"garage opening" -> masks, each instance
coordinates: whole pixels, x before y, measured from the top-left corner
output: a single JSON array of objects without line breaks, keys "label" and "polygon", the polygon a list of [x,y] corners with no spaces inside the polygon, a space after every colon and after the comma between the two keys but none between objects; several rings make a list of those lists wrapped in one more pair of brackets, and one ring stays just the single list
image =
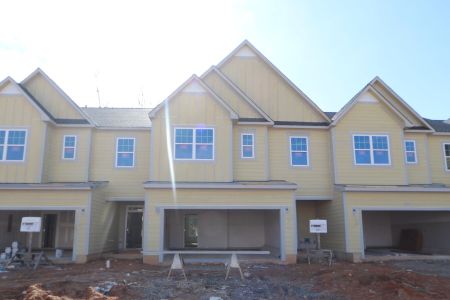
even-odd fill
[{"label": "garage opening", "polygon": [[19,250],[27,247],[27,240],[28,234],[24,232],[20,232],[20,228],[22,217],[41,217],[42,221],[41,232],[37,233],[33,233],[32,240],[32,251],[44,251],[49,258],[57,262],[70,261],[73,259],[74,238],[75,212],[73,211],[12,211],[0,210],[0,253],[5,252],[6,247],[11,247],[13,242],[18,242],[19,246]]},{"label": "garage opening", "polygon": [[367,255],[381,256],[385,255],[398,256],[405,254],[434,255],[450,255],[450,240],[447,235],[450,231],[450,212],[446,211],[362,211],[363,229],[363,237],[365,253]]},{"label": "garage opening", "polygon": [[165,209],[164,242],[164,250],[229,250],[270,251],[270,258],[280,258],[281,252],[280,215],[280,210],[239,210],[235,209],[225,210],[205,210],[175,209]]}]

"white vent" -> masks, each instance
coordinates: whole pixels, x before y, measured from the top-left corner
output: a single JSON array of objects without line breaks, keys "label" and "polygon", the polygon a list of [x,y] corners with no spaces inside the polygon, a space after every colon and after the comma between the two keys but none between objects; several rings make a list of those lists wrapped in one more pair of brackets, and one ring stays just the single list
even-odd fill
[{"label": "white vent", "polygon": [[240,57],[254,57],[256,56],[254,52],[249,48],[248,47],[244,47],[238,51],[235,55],[235,56]]},{"label": "white vent", "polygon": [[183,92],[190,93],[205,93],[206,91],[197,81],[193,81],[183,89]]},{"label": "white vent", "polygon": [[367,103],[376,103],[379,101],[370,93],[365,93],[358,98],[358,102]]},{"label": "white vent", "polygon": [[5,95],[14,95],[21,94],[20,90],[14,85],[10,83],[9,84],[5,86],[1,91],[0,89],[0,94]]}]

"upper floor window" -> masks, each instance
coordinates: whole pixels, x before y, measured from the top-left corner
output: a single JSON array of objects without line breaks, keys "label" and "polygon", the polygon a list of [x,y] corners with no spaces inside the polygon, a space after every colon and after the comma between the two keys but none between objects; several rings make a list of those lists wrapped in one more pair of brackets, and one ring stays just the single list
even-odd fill
[{"label": "upper floor window", "polygon": [[306,137],[292,136],[290,138],[290,152],[291,166],[308,166],[309,164],[308,153],[308,138]]},{"label": "upper floor window", "polygon": [[407,140],[403,143],[405,143],[405,152],[406,162],[410,164],[417,163],[416,143],[414,140],[413,140]]},{"label": "upper floor window", "polygon": [[118,138],[117,140],[116,153],[116,167],[134,167],[135,147],[135,138],[125,137],[123,138]]},{"label": "upper floor window", "polygon": [[241,158],[254,158],[254,134],[250,133],[245,133],[241,134]]},{"label": "upper floor window", "polygon": [[26,130],[0,130],[0,161],[24,161],[26,142],[26,137],[27,133]]},{"label": "upper floor window", "polygon": [[63,159],[68,160],[74,160],[76,156],[76,151],[77,137],[73,135],[66,135],[64,136],[63,145]]},{"label": "upper floor window", "polygon": [[446,143],[445,145],[444,143],[444,154],[446,166],[446,170],[449,171],[450,171],[450,143]]},{"label": "upper floor window", "polygon": [[360,165],[390,165],[390,160],[389,147],[388,136],[384,135],[354,135],[353,138],[354,152],[354,156],[355,164]]},{"label": "upper floor window", "polygon": [[201,128],[197,129],[189,128],[175,128],[175,160],[214,160],[214,130],[211,128]]}]

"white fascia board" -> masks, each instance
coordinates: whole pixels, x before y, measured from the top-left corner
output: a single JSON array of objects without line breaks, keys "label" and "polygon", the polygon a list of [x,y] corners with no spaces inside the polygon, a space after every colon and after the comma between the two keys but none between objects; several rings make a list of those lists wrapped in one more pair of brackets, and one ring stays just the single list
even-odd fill
[{"label": "white fascia board", "polygon": [[[295,184],[283,185],[261,185],[253,184],[255,185],[245,184],[226,184],[216,183],[212,184],[190,183],[176,183],[175,185],[177,189],[248,189],[279,190],[296,190],[299,186]],[[144,188],[149,189],[171,189],[173,188],[171,183],[144,183]]]},{"label": "white fascia board", "polygon": [[429,192],[436,193],[434,192],[445,193],[450,193],[450,187],[434,187],[430,188],[424,187],[402,187],[398,186],[392,187],[387,186],[385,187],[379,186],[381,187],[372,187],[368,186],[366,187],[345,187],[344,186],[343,191],[348,192]]}]

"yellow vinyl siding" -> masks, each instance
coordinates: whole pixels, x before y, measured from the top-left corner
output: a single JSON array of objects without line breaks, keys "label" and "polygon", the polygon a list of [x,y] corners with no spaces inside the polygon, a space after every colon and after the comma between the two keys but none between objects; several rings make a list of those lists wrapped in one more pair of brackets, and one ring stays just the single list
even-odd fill
[{"label": "yellow vinyl siding", "polygon": [[[51,131],[51,135],[47,141],[48,147],[47,146],[46,156],[52,159],[51,160],[47,167],[47,180],[50,182],[81,182],[88,181],[88,176],[90,144],[91,128],[53,128]],[[74,160],[66,160],[62,159],[64,136],[66,135],[72,135],[76,136],[76,155]]]},{"label": "yellow vinyl siding", "polygon": [[443,143],[450,143],[450,135],[448,136],[429,136],[428,140],[429,142],[429,150],[430,164],[432,172],[432,183],[438,183],[445,184],[450,186],[450,171],[446,171],[446,165],[444,153],[444,148]]},{"label": "yellow vinyl siding", "polygon": [[265,111],[273,120],[288,121],[324,122],[324,118],[280,76],[258,57],[240,57],[234,56],[221,67],[221,71],[229,78],[243,91],[255,101],[257,105]]},{"label": "yellow vinyl siding", "polygon": [[[173,164],[175,172],[175,179],[178,181],[204,181],[227,182],[232,181],[232,123],[228,112],[214,99],[208,93],[186,93],[182,92],[169,102],[170,124],[170,145],[173,149],[174,129],[174,127],[188,127],[192,128],[205,127],[210,127],[214,129],[214,161],[186,160],[173,160]],[[153,154],[152,158],[155,163],[151,165],[151,179],[155,181],[171,181],[169,162],[169,157],[167,145],[167,136],[165,114],[165,108],[162,108],[152,120],[152,132]]]},{"label": "yellow vinyl siding", "polygon": [[[332,194],[331,159],[330,150],[330,139],[329,132],[324,130],[278,129],[271,128],[269,131],[269,152],[270,176],[272,180],[287,180],[287,181],[296,183],[300,186],[295,194],[303,196],[326,196],[330,197]],[[308,137],[309,155],[309,166],[300,166],[292,167],[290,160],[290,136],[304,136]]]},{"label": "yellow vinyl siding", "polygon": [[214,72],[210,72],[204,79],[205,83],[219,96],[230,105],[233,110],[238,114],[240,118],[262,118],[262,116],[244,99],[234,90],[221,78]]},{"label": "yellow vinyl siding", "polygon": [[45,141],[46,123],[41,120],[41,115],[26,98],[20,95],[0,95],[0,129],[23,129],[27,130],[26,143],[26,147],[24,157],[25,161],[0,161],[0,182],[5,183],[39,183],[41,180],[43,160],[43,144]]},{"label": "yellow vinyl siding", "polygon": [[342,194],[335,190],[333,200],[329,201],[321,201],[317,205],[316,212],[319,219],[327,219],[328,234],[321,234],[321,241],[324,248],[332,249],[340,252],[344,252],[346,247],[345,242],[345,225],[344,208]]},{"label": "yellow vinyl siding", "polygon": [[[404,122],[385,105],[380,102],[374,103],[369,103],[357,102],[337,124],[334,130],[335,150],[336,184],[345,184],[398,185],[407,184],[407,178],[404,155],[403,134]],[[387,166],[378,165],[364,166],[354,164],[353,138],[353,134],[373,134],[388,135],[389,143],[391,165]]]},{"label": "yellow vinyl siding", "polygon": [[[407,163],[408,181],[409,184],[430,184],[431,178],[428,156],[428,138],[426,134],[414,133],[405,133],[404,138],[406,140],[414,140],[416,145],[416,157],[417,163],[413,164]],[[405,162],[406,160],[406,155],[404,152]]]},{"label": "yellow vinyl siding", "polygon": [[450,205],[450,199],[447,193],[405,192],[400,193],[378,192],[346,192],[348,224],[349,247],[348,252],[353,253],[357,253],[362,251],[360,241],[361,243],[361,232],[362,232],[360,224],[361,212],[359,209],[353,211],[353,208],[369,207],[374,208],[380,208],[380,210],[389,210],[389,208],[419,209],[421,208],[429,210],[433,208],[437,209],[442,208],[448,209]]},{"label": "yellow vinyl siding", "polygon": [[160,205],[205,205],[209,206],[220,205],[253,205],[257,206],[268,205],[273,205],[288,206],[288,211],[286,214],[284,231],[285,235],[285,248],[287,254],[296,254],[297,250],[294,244],[294,232],[296,224],[289,210],[294,209],[292,198],[292,191],[288,190],[235,190],[201,189],[177,189],[176,199],[173,197],[172,190],[164,189],[148,189],[146,192],[146,204],[144,216],[148,221],[146,231],[147,237],[143,239],[149,243],[143,247],[149,251],[155,252],[160,250],[160,217],[157,207]]},{"label": "yellow vinyl siding", "polygon": [[[109,183],[105,190],[105,197],[144,197],[144,191],[141,183],[148,180],[148,171],[150,163],[150,131],[134,130],[94,130],[92,137],[92,148],[90,168],[90,180],[95,181],[108,181]],[[116,142],[118,137],[135,137],[135,164],[133,168],[115,168],[116,156]]]},{"label": "yellow vinyl siding", "polygon": [[310,242],[315,238],[315,234],[311,234],[309,231],[309,221],[312,219],[317,219],[317,207],[320,203],[317,201],[297,201],[297,214],[298,238],[299,246],[301,242],[305,242],[305,238],[309,238]]},{"label": "yellow vinyl siding", "polygon": [[[268,145],[267,127],[259,126],[250,127],[248,126],[236,126],[233,128],[234,138],[234,149],[233,153],[234,167],[234,180],[239,181],[252,180],[250,181],[259,180],[268,180]],[[254,158],[241,158],[241,154],[242,140],[241,135],[245,133],[249,133],[254,135]]]},{"label": "yellow vinyl siding", "polygon": [[83,119],[84,117],[71,105],[67,101],[41,74],[37,74],[37,75],[27,82],[26,81],[25,87],[30,93],[34,97],[40,102],[53,117],[63,119]]}]

